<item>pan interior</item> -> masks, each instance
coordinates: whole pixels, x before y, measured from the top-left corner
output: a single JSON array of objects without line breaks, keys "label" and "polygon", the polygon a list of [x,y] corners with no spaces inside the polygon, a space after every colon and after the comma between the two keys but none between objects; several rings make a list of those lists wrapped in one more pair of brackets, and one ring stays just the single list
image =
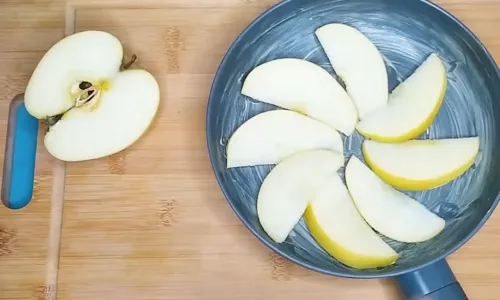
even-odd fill
[{"label": "pan interior", "polygon": [[[497,129],[500,125],[500,80],[497,67],[477,39],[459,23],[435,6],[422,1],[398,0],[363,0],[305,1],[285,1],[262,16],[245,31],[231,48],[222,63],[212,87],[207,118],[207,133],[208,145],[214,170],[224,194],[237,214],[250,230],[266,244],[288,258],[302,265],[324,273],[352,277],[375,277],[396,275],[449,254],[466,241],[496,205],[500,187],[500,160],[494,150],[499,148]],[[442,187],[422,192],[406,192],[445,219],[447,224],[443,233],[430,241],[419,244],[407,244],[385,239],[400,254],[400,258],[395,265],[380,269],[356,270],[345,266],[331,257],[316,243],[307,230],[303,221],[299,223],[285,242],[279,245],[272,242],[261,228],[256,215],[256,200],[260,185],[272,166],[266,166],[226,169],[226,144],[232,133],[245,121],[258,113],[277,108],[242,96],[240,92],[245,76],[256,66],[272,59],[290,57],[305,59],[317,64],[335,74],[313,33],[317,27],[332,22],[339,22],[352,25],[368,36],[383,54],[389,78],[389,91],[406,78],[432,52],[438,53],[445,63],[448,73],[448,87],[443,105],[435,121],[427,132],[418,138],[431,139],[474,136],[478,135],[481,141],[480,152],[476,164],[461,177]],[[345,139],[345,154],[347,160],[352,154],[362,159],[361,148],[362,138],[357,132]]]}]

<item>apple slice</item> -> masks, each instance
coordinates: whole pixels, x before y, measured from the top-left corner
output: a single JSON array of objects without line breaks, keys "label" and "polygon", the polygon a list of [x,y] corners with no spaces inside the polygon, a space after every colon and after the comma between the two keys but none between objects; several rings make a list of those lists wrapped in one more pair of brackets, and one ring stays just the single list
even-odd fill
[{"label": "apple slice", "polygon": [[370,139],[382,142],[400,142],[412,139],[418,136],[427,130],[434,120],[440,108],[446,92],[447,84],[447,75],[445,67],[440,58],[435,54],[431,54],[416,70],[414,73],[403,82],[398,85],[390,95],[388,105],[371,113],[363,118],[356,127],[361,134]]},{"label": "apple slice", "polygon": [[393,144],[380,143],[375,141],[366,140],[363,144],[362,148],[363,154],[367,163],[375,173],[387,183],[399,189],[412,190],[424,190],[434,188],[445,184],[458,177],[464,173],[474,162],[479,150],[479,137],[471,137],[469,138],[464,138],[433,140],[413,140],[401,143]]},{"label": "apple slice", "polygon": [[337,152],[325,150],[308,150],[290,156],[274,167],[264,180],[259,191],[257,202],[257,213],[259,221],[264,230],[275,242],[279,243],[283,242],[300,219],[318,189],[325,181],[327,177],[335,174],[344,162],[344,158],[342,154]]},{"label": "apple slice", "polygon": [[143,70],[122,70],[123,49],[119,40],[111,34],[100,31],[84,31],[66,37],[51,47],[38,64],[31,77],[26,89],[25,102],[28,113],[39,119],[46,119],[50,127],[44,138],[45,145],[49,153],[60,160],[69,161],[79,161],[99,158],[119,152],[134,143],[149,127],[158,109],[160,96],[158,83],[151,74]]},{"label": "apple slice", "polygon": [[402,242],[410,243],[423,242],[437,236],[443,229],[445,225],[445,221],[441,218],[433,213],[420,203],[408,196],[396,190],[384,182],[356,157],[352,156],[347,165],[345,173],[347,186],[350,193],[359,211],[368,224],[380,233],[392,239]]},{"label": "apple slice", "polygon": [[362,33],[357,29],[348,25],[337,23],[325,25],[317,29],[315,33],[330,62],[338,76],[344,81],[348,94],[354,102],[361,120],[370,112],[386,105],[388,101],[388,77],[384,61],[382,56],[374,44]]},{"label": "apple slice", "polygon": [[315,239],[328,253],[341,262],[350,267],[363,269],[370,268],[383,267],[394,263],[399,255],[377,235],[361,216],[356,208],[346,187],[338,175],[332,175],[319,190],[314,199],[309,205],[304,215],[308,228]]},{"label": "apple slice", "polygon": [[262,102],[269,103],[287,109],[299,112],[324,123],[347,135],[351,135],[357,121],[357,113],[354,105],[348,95],[332,75],[322,68],[308,61],[294,58],[285,58],[270,61],[258,66],[250,72],[244,82],[242,89],[242,94]]},{"label": "apple slice", "polygon": [[318,149],[323,149],[343,152],[343,142],[339,133],[334,129],[320,122],[295,112],[286,110],[274,110],[259,114],[251,118],[240,126],[233,134],[229,140],[227,147],[227,168],[259,165],[266,164],[275,164],[287,157],[295,153],[307,150]]}]

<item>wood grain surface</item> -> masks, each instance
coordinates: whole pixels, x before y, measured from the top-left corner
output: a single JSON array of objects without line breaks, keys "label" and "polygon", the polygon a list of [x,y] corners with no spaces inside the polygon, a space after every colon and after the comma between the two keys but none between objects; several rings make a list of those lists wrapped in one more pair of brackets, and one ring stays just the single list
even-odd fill
[{"label": "wood grain surface", "polygon": [[[26,1],[0,0],[0,142],[5,143],[9,99],[22,92],[37,62],[50,46],[64,36],[64,18],[67,5],[77,8],[76,30],[96,29],[109,31],[121,39],[127,55],[135,53],[139,56],[138,65],[154,74],[161,85],[161,108],[153,127],[142,139],[127,150],[109,158],[67,165],[58,286],[46,285],[50,211],[54,162],[39,142],[34,198],[28,207],[15,212],[0,206],[0,299],[50,299],[57,288],[58,299],[117,299],[121,300],[144,299],[281,299],[392,300],[400,299],[392,280],[352,280],[325,276],[294,265],[267,249],[240,223],[221,194],[209,164],[205,139],[205,117],[209,88],[215,71],[229,45],[247,24],[276,1],[272,0],[130,0]],[[450,258],[451,265],[471,300],[492,300],[500,298],[500,213],[497,212],[472,240]],[[500,54],[500,1],[442,0],[436,2],[457,16],[476,33],[499,62]]]}]

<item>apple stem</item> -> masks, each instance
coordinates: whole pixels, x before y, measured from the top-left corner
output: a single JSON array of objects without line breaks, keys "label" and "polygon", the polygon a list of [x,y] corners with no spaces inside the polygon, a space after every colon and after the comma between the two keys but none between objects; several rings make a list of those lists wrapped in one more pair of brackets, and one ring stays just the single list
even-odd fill
[{"label": "apple stem", "polygon": [[47,126],[47,130],[48,132],[53,125],[54,125],[62,118],[63,114],[60,114],[52,116],[48,117],[45,121],[45,125]]},{"label": "apple stem", "polygon": [[137,55],[136,54],[132,54],[132,55],[131,59],[127,62],[123,64],[122,65],[122,69],[125,70],[129,68],[137,59]]}]

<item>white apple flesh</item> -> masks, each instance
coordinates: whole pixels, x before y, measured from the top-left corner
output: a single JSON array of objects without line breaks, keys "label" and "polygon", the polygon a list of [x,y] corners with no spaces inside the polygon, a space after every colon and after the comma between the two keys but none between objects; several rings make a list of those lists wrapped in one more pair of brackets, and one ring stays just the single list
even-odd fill
[{"label": "white apple flesh", "polygon": [[332,75],[322,68],[308,61],[294,58],[285,58],[270,61],[256,67],[249,73],[244,82],[241,93],[256,100],[301,113],[328,125],[347,135],[353,132],[357,119],[356,109],[349,96]]},{"label": "white apple flesh", "polygon": [[364,164],[357,157],[352,156],[347,164],[345,172],[347,186],[356,206],[363,217],[369,225],[380,233],[392,239],[402,242],[411,243],[424,242],[436,236],[444,229],[445,221],[428,209],[422,204],[401,192],[398,191],[384,182]]},{"label": "white apple flesh", "polygon": [[85,31],[68,36],[51,47],[38,64],[31,77],[25,92],[25,104],[29,113],[40,120],[63,115],[58,122],[49,128],[44,140],[47,150],[55,157],[64,161],[79,161],[99,158],[113,154],[126,148],[136,141],[149,127],[158,109],[160,96],[158,83],[151,74],[143,70],[121,70],[123,51],[120,41],[111,34],[100,31]]},{"label": "white apple flesh", "polygon": [[291,155],[302,151],[316,149],[322,149],[343,152],[343,142],[339,133],[334,129],[325,124],[303,115],[292,111],[284,110],[273,110],[256,115],[245,122],[235,131],[229,140],[227,147],[227,168],[261,165],[266,164],[276,164]]},{"label": "white apple flesh", "polygon": [[309,205],[305,213],[305,217],[306,223],[314,238],[328,253],[341,262],[351,267],[360,269],[382,267],[389,265],[395,262],[398,257],[397,253],[379,237],[365,221],[359,213],[346,187],[337,174],[328,178],[324,185],[318,191],[314,199]]},{"label": "white apple flesh", "polygon": [[323,26],[317,29],[315,33],[332,66],[337,74],[345,83],[348,94],[354,102],[360,119],[369,113],[377,109],[386,105],[388,100],[388,76],[383,58],[376,46],[361,32],[357,29],[348,25],[336,23],[332,23]]},{"label": "white apple flesh", "polygon": [[412,190],[424,190],[434,188],[445,184],[460,176],[470,168],[473,164],[479,151],[480,142],[478,137],[471,137],[467,138],[463,138],[432,140],[415,140],[399,143],[384,143],[368,140],[364,142],[362,148],[363,154],[367,163],[375,173],[387,183],[399,189]]},{"label": "white apple flesh", "polygon": [[158,86],[154,78],[148,73],[142,70],[130,70],[119,73],[110,83],[111,88],[102,94],[100,102],[96,108],[88,107],[75,108],[68,111],[61,120],[51,127],[45,138],[45,145],[47,149],[53,156],[66,161],[88,160],[105,156],[115,153],[129,146],[147,130],[157,109],[158,101],[159,93]]},{"label": "white apple flesh", "polygon": [[257,214],[260,223],[265,232],[269,235],[271,239],[278,243],[283,242],[298,222],[312,199],[319,188],[324,183],[328,176],[335,175],[344,162],[343,154],[332,151],[324,150],[309,150],[292,155],[274,167],[264,180],[260,188],[257,201]]}]

